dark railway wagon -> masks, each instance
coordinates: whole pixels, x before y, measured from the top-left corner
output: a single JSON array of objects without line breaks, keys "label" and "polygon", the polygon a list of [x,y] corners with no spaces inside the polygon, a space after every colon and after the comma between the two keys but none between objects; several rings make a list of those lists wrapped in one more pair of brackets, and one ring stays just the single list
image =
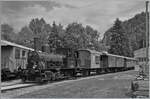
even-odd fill
[{"label": "dark railway wagon", "polygon": [[76,62],[75,61],[74,54],[70,54],[70,50],[65,50],[64,52],[61,50],[57,51],[57,54],[51,54],[39,52],[33,51],[28,53],[28,60],[27,69],[23,70],[22,80],[25,81],[31,81],[42,82],[50,80],[62,79],[66,77],[70,77],[75,75],[75,66]]}]

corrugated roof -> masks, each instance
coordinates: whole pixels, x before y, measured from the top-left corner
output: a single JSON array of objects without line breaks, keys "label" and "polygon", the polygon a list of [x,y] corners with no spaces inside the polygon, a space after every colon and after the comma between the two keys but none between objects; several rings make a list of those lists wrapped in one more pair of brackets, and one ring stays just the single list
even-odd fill
[{"label": "corrugated roof", "polygon": [[1,40],[1,46],[10,46],[19,47],[20,48],[29,50],[34,51],[34,49],[27,47],[25,47],[25,46],[14,43],[4,40]]}]

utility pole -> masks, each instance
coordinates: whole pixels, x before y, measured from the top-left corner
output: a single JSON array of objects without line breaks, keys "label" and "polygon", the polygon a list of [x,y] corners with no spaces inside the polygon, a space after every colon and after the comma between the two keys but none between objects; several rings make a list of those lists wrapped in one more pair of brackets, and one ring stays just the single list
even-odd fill
[{"label": "utility pole", "polygon": [[149,75],[149,18],[148,5],[149,1],[146,1],[146,62],[145,69],[145,73],[148,78]]}]

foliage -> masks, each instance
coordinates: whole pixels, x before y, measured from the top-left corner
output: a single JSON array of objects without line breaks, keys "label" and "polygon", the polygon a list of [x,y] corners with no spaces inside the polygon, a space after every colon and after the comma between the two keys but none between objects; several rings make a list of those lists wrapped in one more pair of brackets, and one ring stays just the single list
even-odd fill
[{"label": "foliage", "polygon": [[[58,48],[69,48],[76,49],[85,48],[94,49],[99,51],[101,50],[105,50],[105,46],[102,42],[98,40],[100,32],[99,34],[98,31],[94,29],[90,26],[85,26],[85,27],[80,23],[75,23],[75,22],[68,24],[65,30],[61,24],[56,24],[54,21],[51,27],[51,25],[46,23],[46,22],[42,17],[41,19],[35,18],[30,21],[28,26],[24,26],[17,34],[17,38],[16,36],[15,40],[11,40],[19,44],[29,47],[34,47],[34,37],[38,37],[40,41],[39,46],[42,47],[42,45],[48,45],[48,47],[50,52],[55,52],[55,49]],[[9,39],[10,36],[8,35],[13,29],[9,28],[7,30],[3,29],[3,31],[8,31],[6,35],[7,37],[4,39]]]},{"label": "foliage", "polygon": [[[133,55],[133,52],[136,50],[140,48],[145,47],[145,26],[146,28],[145,24],[146,26],[145,22],[146,24],[145,17],[145,13],[143,12],[141,13],[136,15],[132,18],[121,23],[124,30],[126,34],[125,34],[129,40],[129,47],[131,51],[131,55]],[[113,27],[112,27],[106,31],[104,35],[104,37],[102,41],[104,43],[105,43],[106,46],[109,46],[111,42],[110,37],[111,39],[111,31]]]},{"label": "foliage", "polygon": [[146,37],[145,35],[146,31],[145,33],[146,27],[146,15],[143,11],[142,13],[136,15],[132,18],[124,22],[123,21],[123,26],[127,33],[127,35],[129,39],[131,46],[131,47],[133,51],[143,47],[145,47],[146,43],[145,45],[146,41]]},{"label": "foliage", "polygon": [[8,24],[1,24],[1,38],[8,41],[15,42],[15,41],[17,37],[15,36],[17,36],[14,31],[13,27]]},{"label": "foliage", "polygon": [[72,47],[70,48],[76,49],[83,48],[85,46],[84,42],[85,44],[84,40],[85,42],[85,37],[83,36],[86,36],[85,33],[84,29],[82,25],[77,23],[71,23],[73,24],[69,24],[66,29],[66,30],[65,34],[66,32],[65,39],[67,48],[68,47]]},{"label": "foliage", "polygon": [[64,47],[62,35],[60,35],[64,32],[63,27],[61,24],[57,25],[56,25],[54,21],[51,29],[51,33],[49,34],[48,41],[49,46],[50,50],[50,52],[55,52],[56,48]]},{"label": "foliage", "polygon": [[46,43],[48,38],[47,37],[48,35],[51,31],[51,26],[45,22],[45,21],[42,17],[41,19],[35,18],[37,19],[32,19],[30,23],[29,22],[29,27],[33,33],[34,35],[34,37],[38,37],[40,39],[41,43],[40,45],[44,44],[45,43]]},{"label": "foliage", "polygon": [[18,35],[17,42],[18,44],[25,45],[25,46],[33,48],[33,41],[34,35],[30,28],[26,26],[24,26],[18,34],[17,37]]},{"label": "foliage", "polygon": [[109,52],[113,54],[121,55],[126,56],[131,56],[130,52],[129,43],[128,39],[125,33],[125,32],[122,27],[121,22],[119,19],[116,19],[115,23],[111,29],[110,32],[111,32],[110,39],[110,43],[111,41],[110,46]]}]

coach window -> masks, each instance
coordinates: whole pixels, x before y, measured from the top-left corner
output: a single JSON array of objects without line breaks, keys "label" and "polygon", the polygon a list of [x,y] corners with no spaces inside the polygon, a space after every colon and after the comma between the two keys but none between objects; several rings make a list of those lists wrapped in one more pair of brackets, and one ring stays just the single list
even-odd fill
[{"label": "coach window", "polygon": [[144,61],[146,61],[146,58],[144,56]]},{"label": "coach window", "polygon": [[98,64],[99,64],[100,60],[100,57],[99,56],[95,56],[95,63]]},{"label": "coach window", "polygon": [[139,63],[140,62],[140,58],[138,58]]},{"label": "coach window", "polygon": [[16,59],[20,59],[20,49],[17,49],[16,47],[15,52],[15,57]]},{"label": "coach window", "polygon": [[23,50],[22,53],[22,57],[23,57],[27,56],[25,55],[26,51]]},{"label": "coach window", "polygon": [[142,58],[139,58],[140,63],[142,60]]},{"label": "coach window", "polygon": [[142,63],[144,60],[144,58],[142,58]]}]

